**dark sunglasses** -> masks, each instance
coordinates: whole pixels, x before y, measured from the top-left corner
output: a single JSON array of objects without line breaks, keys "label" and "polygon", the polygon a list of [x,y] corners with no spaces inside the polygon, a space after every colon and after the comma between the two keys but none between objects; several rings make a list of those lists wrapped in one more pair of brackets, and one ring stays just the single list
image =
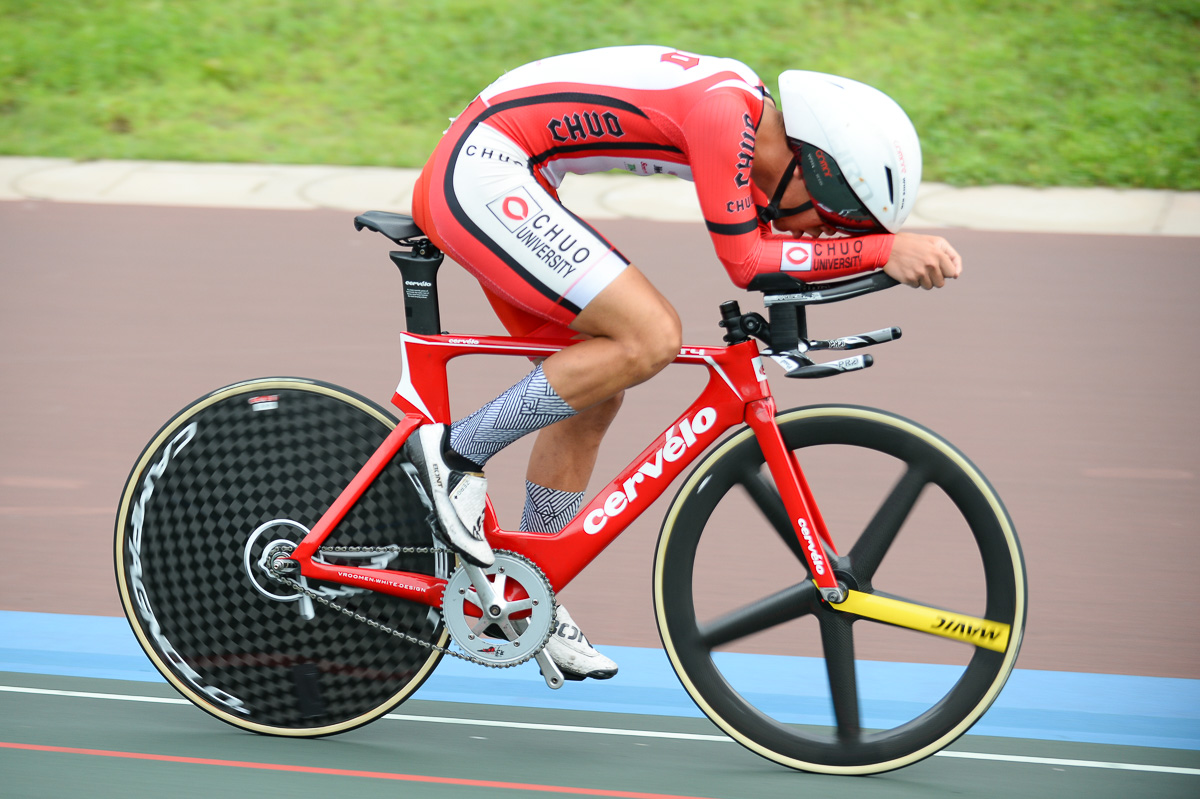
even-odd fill
[{"label": "dark sunglasses", "polygon": [[886,230],[876,219],[848,185],[843,173],[832,156],[822,150],[804,142],[789,138],[789,144],[801,168],[805,186],[815,209],[824,223],[840,231],[852,234],[882,232]]}]

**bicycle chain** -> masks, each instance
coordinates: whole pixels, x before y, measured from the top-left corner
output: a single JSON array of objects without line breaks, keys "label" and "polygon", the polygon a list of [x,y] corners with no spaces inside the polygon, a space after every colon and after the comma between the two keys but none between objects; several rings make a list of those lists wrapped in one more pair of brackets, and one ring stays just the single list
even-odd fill
[{"label": "bicycle chain", "polygon": [[[552,623],[543,641],[523,658],[511,663],[499,664],[426,641],[388,626],[342,606],[286,575],[282,570],[286,560],[278,558],[271,563],[271,577],[316,601],[359,622],[418,646],[472,663],[490,668],[510,668],[521,665],[534,657],[544,649],[555,629],[555,623]],[[402,547],[397,544],[374,547],[321,547],[317,554],[323,556],[327,553],[384,552],[395,554],[429,554],[446,553],[454,556],[453,550],[437,547]],[[542,581],[549,595],[553,598],[553,590],[544,574],[531,560],[507,551],[497,552],[523,561],[533,569]],[[554,610],[556,623],[557,603]]]}]

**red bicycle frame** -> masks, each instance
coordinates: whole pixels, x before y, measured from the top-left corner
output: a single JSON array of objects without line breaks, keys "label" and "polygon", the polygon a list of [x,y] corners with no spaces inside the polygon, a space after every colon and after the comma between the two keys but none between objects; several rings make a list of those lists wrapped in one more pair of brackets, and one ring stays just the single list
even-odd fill
[{"label": "red bicycle frame", "polygon": [[[500,529],[490,500],[485,513],[485,534],[493,547],[523,555],[538,565],[558,593],[661,495],[680,473],[727,431],[744,423],[753,430],[807,560],[814,581],[820,590],[838,588],[821,543],[837,554],[805,478],[775,422],[776,408],[756,341],[750,340],[725,347],[682,347],[673,363],[705,366],[710,374],[707,384],[692,405],[593,498],[561,532],[552,535]],[[423,574],[333,565],[312,559],[314,554],[361,495],[391,461],[415,427],[430,422],[450,423],[447,363],[457,357],[478,354],[544,357],[579,342],[571,340],[401,333],[402,377],[392,401],[405,415],[292,554],[304,577],[385,593],[440,608],[446,580]]]}]

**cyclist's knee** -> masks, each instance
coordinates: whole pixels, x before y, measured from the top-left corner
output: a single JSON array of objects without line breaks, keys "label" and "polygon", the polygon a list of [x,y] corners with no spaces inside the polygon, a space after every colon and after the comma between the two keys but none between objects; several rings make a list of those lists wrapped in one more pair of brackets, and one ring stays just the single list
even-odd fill
[{"label": "cyclist's knee", "polygon": [[574,435],[593,437],[597,445],[604,436],[617,415],[625,392],[621,391],[615,395],[592,405],[583,410],[576,416],[571,418],[564,426],[570,427]]},{"label": "cyclist's knee", "polygon": [[615,418],[622,404],[624,395],[623,389],[615,395],[605,400],[600,402],[588,409],[589,413],[593,415],[594,422],[596,426],[606,429]]},{"label": "cyclist's knee", "polygon": [[629,380],[628,385],[635,385],[654,376],[673,360],[678,353],[680,344],[680,336],[672,333],[670,329],[640,330],[631,335],[622,337],[613,341],[620,347],[623,361],[621,370]]},{"label": "cyclist's knee", "polygon": [[682,342],[682,329],[678,317],[673,313],[659,318],[652,329],[643,330],[638,338],[641,346],[645,377],[653,376],[670,364],[679,353]]},{"label": "cyclist's knee", "polygon": [[624,377],[624,386],[634,385],[654,376],[676,357],[682,342],[682,327],[678,315],[667,299],[634,267],[630,266],[587,305],[572,324],[572,329],[599,338],[605,338],[617,346],[606,366]]}]

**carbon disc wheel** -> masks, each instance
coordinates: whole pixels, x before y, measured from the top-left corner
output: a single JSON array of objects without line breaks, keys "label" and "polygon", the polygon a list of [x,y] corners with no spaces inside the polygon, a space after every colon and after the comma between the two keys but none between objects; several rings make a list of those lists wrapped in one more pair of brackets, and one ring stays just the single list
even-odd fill
[{"label": "carbon disc wheel", "polygon": [[[129,624],[154,665],[186,698],[223,721],[255,732],[294,736],[316,736],[341,732],[375,719],[410,695],[432,673],[441,653],[385,633],[321,604],[270,577],[269,561],[287,553],[301,540],[395,426],[395,420],[370,401],[332,385],[293,378],[269,378],[229,386],[195,401],[165,425],[140,455],[123,492],[116,522],[115,561],[118,588]],[[399,461],[393,461],[363,495],[323,545],[368,548],[362,552],[327,557],[334,562],[447,576],[449,563],[443,554],[395,554],[387,546],[432,547],[424,502]],[[346,608],[430,644],[444,645],[448,639],[439,611],[394,597],[333,584],[308,583],[308,588]]]},{"label": "carbon disc wheel", "polygon": [[976,617],[1009,632],[1000,651],[881,623],[836,608],[821,600],[752,431],[744,429],[719,445],[690,475],[671,506],[659,538],[654,575],[656,613],[663,644],[682,684],[702,710],[734,739],[763,757],[800,770],[840,774],[876,773],[909,765],[943,748],[968,730],[994,701],[1015,663],[1026,618],[1026,579],[1020,547],[1007,512],[986,479],[959,451],[925,428],[886,412],[850,406],[816,406],[784,412],[777,418],[787,446],[795,452],[841,554],[826,553],[840,583],[860,593]]}]

